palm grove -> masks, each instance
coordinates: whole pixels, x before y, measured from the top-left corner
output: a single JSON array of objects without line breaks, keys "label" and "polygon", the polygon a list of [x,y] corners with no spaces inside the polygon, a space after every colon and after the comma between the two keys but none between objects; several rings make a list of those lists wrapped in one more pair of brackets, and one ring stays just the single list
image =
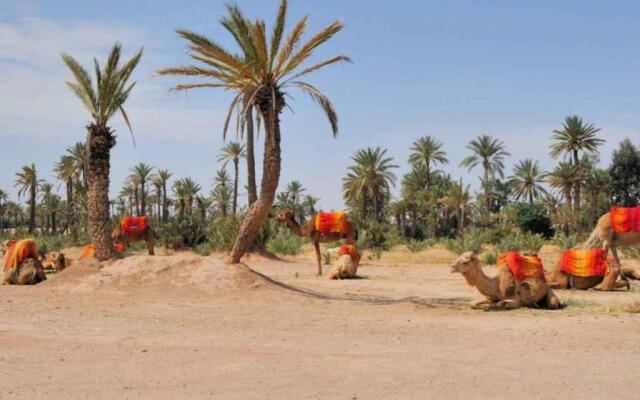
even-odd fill
[{"label": "palm grove", "polygon": [[[148,215],[165,245],[175,247],[188,246],[229,252],[229,262],[237,262],[247,250],[270,247],[285,235],[267,218],[272,209],[291,209],[300,221],[317,213],[319,199],[309,194],[301,182],[292,181],[277,195],[280,179],[281,114],[287,105],[286,89],[297,89],[309,95],[325,114],[334,137],[338,132],[338,115],[331,102],[319,89],[302,79],[332,64],[351,61],[345,54],[309,63],[315,50],[343,29],[341,22],[334,22],[304,42],[308,18],[300,19],[285,35],[287,2],[282,0],[269,35],[264,20],[250,21],[236,5],[230,5],[220,22],[236,42],[235,52],[202,35],[188,30],[177,30],[179,37],[185,40],[193,65],[161,69],[158,74],[198,79],[175,86],[172,90],[219,89],[232,93],[228,115],[221,129],[226,140],[232,120],[236,122],[236,137],[221,149],[216,160],[221,163],[211,185],[203,185],[188,177],[176,177],[168,170],[141,163],[130,167],[130,174],[113,200],[109,198],[110,154],[117,141],[109,122],[118,113],[132,130],[124,107],[136,84],[130,80],[143,55],[142,51],[121,63],[121,47],[116,43],[103,66],[95,59],[92,68],[85,68],[69,54],[61,57],[74,78],[66,84],[81,101],[91,117],[85,140],[69,147],[53,168],[56,177],[65,189],[63,197],[56,193],[56,186],[40,179],[35,165],[25,165],[16,175],[15,183],[19,202],[10,201],[7,192],[0,190],[0,231],[10,228],[13,235],[21,235],[25,227],[29,234],[63,234],[74,242],[93,241],[99,260],[114,257],[110,235],[112,224],[124,215]],[[397,162],[382,147],[357,149],[343,181],[342,193],[352,218],[364,234],[360,244],[381,249],[397,241],[444,237],[462,237],[470,226],[511,233],[514,228],[545,235],[581,235],[594,225],[596,218],[614,204],[634,207],[640,198],[640,152],[628,139],[619,144],[608,169],[597,168],[599,148],[604,142],[597,127],[576,116],[570,116],[552,133],[549,154],[559,162],[551,171],[545,171],[537,160],[526,159],[516,162],[511,172],[504,169],[510,154],[502,140],[485,134],[471,140],[461,166],[480,174],[479,190],[473,193],[468,182],[454,178],[438,169],[450,162],[443,143],[434,136],[425,136],[408,145],[407,161],[412,170],[397,179]],[[255,148],[260,130],[264,147],[260,187],[258,178]],[[241,186],[241,165],[246,171],[246,187]],[[240,193],[246,192],[247,203],[239,204]]]}]

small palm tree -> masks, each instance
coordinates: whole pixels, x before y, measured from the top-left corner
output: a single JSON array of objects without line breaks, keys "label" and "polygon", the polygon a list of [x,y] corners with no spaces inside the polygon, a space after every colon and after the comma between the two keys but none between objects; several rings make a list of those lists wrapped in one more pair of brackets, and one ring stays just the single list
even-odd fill
[{"label": "small palm tree", "polygon": [[506,150],[503,142],[493,137],[487,135],[483,135],[471,141],[467,147],[473,154],[463,159],[460,165],[469,169],[469,172],[477,166],[481,166],[483,170],[483,176],[482,180],[484,189],[485,205],[488,213],[491,202],[490,189],[496,176],[502,178],[504,175],[504,158],[511,155]]},{"label": "small palm tree", "polygon": [[[271,37],[268,39],[264,21],[259,19],[252,24],[235,5],[228,6],[228,16],[221,23],[231,32],[239,48],[240,55],[225,49],[216,42],[196,33],[180,29],[177,34],[189,42],[189,54],[203,66],[168,68],[158,72],[162,75],[178,75],[204,78],[208,81],[175,86],[174,90],[187,90],[195,88],[221,88],[235,92],[223,132],[227,131],[232,113],[237,110],[242,121],[246,118],[248,108],[253,107],[257,109],[264,124],[265,147],[262,180],[259,199],[254,203],[246,214],[229,257],[230,262],[237,263],[252,243],[262,223],[271,211],[279,181],[281,165],[281,148],[280,115],[286,104],[285,91],[289,88],[297,88],[308,94],[323,110],[329,120],[334,136],[339,131],[337,114],[330,100],[314,86],[300,79],[305,76],[331,64],[348,61],[348,57],[339,55],[306,67],[301,67],[312,55],[314,51],[340,31],[344,25],[340,22],[334,22],[303,44],[301,39],[307,27],[306,17],[295,25],[288,37],[284,38],[287,4],[287,0],[281,0]],[[229,24],[224,21],[234,22]]]},{"label": "small palm tree", "polygon": [[28,233],[35,233],[36,221],[36,200],[38,188],[41,182],[38,178],[37,171],[35,165],[31,164],[30,166],[23,166],[21,171],[16,174],[15,184],[14,186],[19,188],[18,193],[18,198],[28,193],[29,197],[28,203],[29,205],[29,218]]},{"label": "small palm tree", "polygon": [[442,149],[443,144],[439,141],[431,136],[426,136],[420,138],[412,144],[411,149],[412,152],[409,157],[409,161],[414,167],[422,165],[426,168],[427,179],[426,186],[428,189],[431,185],[431,166],[438,164],[447,164],[448,160],[445,153]]},{"label": "small palm tree", "polygon": [[232,205],[232,215],[235,216],[237,209],[238,186],[239,168],[239,160],[246,156],[246,152],[244,144],[241,144],[237,142],[231,142],[225,146],[222,150],[222,152],[219,156],[218,161],[225,161],[224,167],[228,161],[232,161],[234,166],[233,200]]},{"label": "small palm tree", "polygon": [[390,188],[395,185],[396,178],[392,171],[397,165],[392,164],[393,159],[386,156],[387,150],[378,147],[358,150],[352,159],[355,163],[348,168],[348,174],[343,180],[343,197],[352,208],[360,210],[360,214],[363,219],[370,217],[381,223],[382,219],[384,206],[390,198]]},{"label": "small palm tree", "polygon": [[611,178],[607,169],[591,168],[585,179],[585,192],[590,195],[590,213],[589,222],[592,224],[596,222],[598,209],[599,209],[599,200],[600,194],[609,192],[611,184]]},{"label": "small palm tree", "polygon": [[81,101],[90,114],[93,120],[88,126],[86,149],[88,155],[87,159],[88,229],[95,247],[95,255],[98,260],[105,260],[114,257],[111,236],[111,225],[109,201],[110,159],[111,149],[116,145],[116,138],[108,124],[110,120],[118,111],[131,131],[129,119],[123,107],[136,83],[129,84],[128,81],[142,56],[142,49],[120,68],[121,45],[115,43],[104,67],[100,68],[98,61],[94,58],[95,74],[95,86],[89,73],[73,57],[62,53],[63,60],[73,74],[75,82],[66,82],[68,86]]},{"label": "small palm tree", "polygon": [[70,230],[74,222],[74,180],[77,176],[75,161],[71,155],[63,155],[55,166],[54,168],[54,172],[57,178],[64,182],[66,186],[66,229]]},{"label": "small palm tree", "polygon": [[317,204],[319,200],[319,199],[310,195],[306,195],[303,200],[301,204],[302,208],[304,211],[305,216],[311,218],[316,215],[317,209]]},{"label": "small palm tree", "polygon": [[576,174],[575,168],[570,163],[564,162],[560,162],[551,172],[547,174],[547,181],[552,187],[560,189],[563,194],[565,208],[568,210],[572,210],[572,188],[575,180]]},{"label": "small palm tree", "polygon": [[139,215],[143,216],[146,215],[146,199],[147,195],[146,186],[150,180],[153,167],[152,167],[145,163],[139,163],[130,170],[132,174],[128,177],[139,189],[139,201],[140,199]]},{"label": "small palm tree", "polygon": [[455,211],[458,233],[458,235],[462,235],[464,231],[466,212],[467,208],[470,206],[471,194],[469,185],[464,185],[461,180],[458,182],[453,182],[450,187],[446,197],[443,198],[439,201],[446,207]]},{"label": "small palm tree", "polygon": [[158,196],[161,213],[161,219],[163,224],[166,224],[168,221],[168,201],[167,188],[168,182],[172,175],[167,169],[160,169],[152,179],[154,186],[162,191]]},{"label": "small palm tree", "polygon": [[211,194],[213,202],[215,206],[219,210],[223,217],[228,217],[228,206],[231,200],[231,191],[228,185],[216,185]]},{"label": "small palm tree", "polygon": [[74,179],[78,181],[81,179],[85,192],[86,192],[88,187],[87,164],[87,158],[86,147],[85,143],[77,142],[72,146],[67,148],[67,156],[71,158],[73,164],[74,174]]},{"label": "small palm tree", "polygon": [[185,214],[191,217],[193,210],[193,206],[195,198],[201,189],[200,185],[198,184],[190,178],[183,178],[174,182],[173,189],[179,208],[179,213],[182,218]]},{"label": "small palm tree", "polygon": [[546,173],[542,169],[538,162],[530,159],[526,159],[517,163],[513,170],[513,176],[510,177],[508,181],[512,188],[514,195],[517,201],[522,197],[528,198],[529,203],[533,204],[534,200],[539,198],[542,196],[547,194],[546,190],[542,185],[545,179]]},{"label": "small palm tree", "polygon": [[[604,143],[605,141],[595,136],[601,130],[592,124],[585,124],[581,118],[575,115],[566,117],[562,129],[553,131],[552,141],[556,142],[550,146],[550,156],[557,158],[562,155],[569,156],[573,163],[576,173],[580,173],[580,152],[594,154],[598,154],[598,147]],[[574,195],[573,199],[574,203],[574,219],[580,214],[581,192],[581,179],[576,179],[574,183]]]}]

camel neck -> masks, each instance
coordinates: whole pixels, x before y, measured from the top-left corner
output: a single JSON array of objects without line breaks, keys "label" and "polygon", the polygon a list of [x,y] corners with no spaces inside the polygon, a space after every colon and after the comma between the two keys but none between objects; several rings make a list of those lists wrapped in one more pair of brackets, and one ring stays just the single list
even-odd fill
[{"label": "camel neck", "polygon": [[480,293],[488,297],[496,297],[496,298],[500,296],[499,290],[497,282],[495,278],[491,278],[485,275],[480,265],[470,271],[463,273],[463,275],[468,284],[477,288]]},{"label": "camel neck", "polygon": [[302,230],[301,226],[293,218],[291,219],[286,221],[286,223],[290,230],[294,233],[299,236],[304,236],[304,232]]}]

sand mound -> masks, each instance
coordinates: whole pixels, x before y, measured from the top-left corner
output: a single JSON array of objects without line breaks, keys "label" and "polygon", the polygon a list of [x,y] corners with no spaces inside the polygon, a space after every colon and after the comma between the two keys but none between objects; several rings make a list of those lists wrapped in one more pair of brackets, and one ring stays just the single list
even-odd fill
[{"label": "sand mound", "polygon": [[156,256],[136,255],[109,262],[101,263],[92,258],[74,262],[71,266],[58,274],[50,275],[48,280],[40,286],[76,293],[86,293],[104,290],[105,291],[157,290],[161,288],[172,290],[181,289],[192,291],[217,292],[223,290],[251,289],[263,287],[271,284],[243,264],[227,265],[218,259],[188,254],[180,254],[172,256]]}]

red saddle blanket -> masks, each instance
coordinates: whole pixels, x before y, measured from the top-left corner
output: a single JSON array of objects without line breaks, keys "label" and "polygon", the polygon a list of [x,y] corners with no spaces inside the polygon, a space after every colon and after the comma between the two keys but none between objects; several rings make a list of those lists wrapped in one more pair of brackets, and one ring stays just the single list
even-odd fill
[{"label": "red saddle blanket", "polygon": [[597,276],[604,277],[607,271],[607,262],[605,258],[604,250],[601,248],[593,248],[591,249],[578,250],[574,249],[565,251],[562,256],[560,264],[560,270],[568,274],[579,277],[593,277]]},{"label": "red saddle blanket", "polygon": [[356,247],[353,245],[347,244],[343,244],[339,249],[339,254],[340,256],[345,255],[349,255],[351,258],[353,262],[358,263],[360,259],[360,256],[358,252]]},{"label": "red saddle blanket", "polygon": [[516,252],[507,252],[500,256],[496,264],[498,267],[503,266],[507,266],[512,273],[517,283],[519,283],[526,279],[533,278],[537,278],[544,279],[544,275],[543,264],[540,258],[536,256],[523,256]]},{"label": "red saddle blanket", "polygon": [[142,232],[147,228],[148,224],[148,218],[145,216],[141,217],[126,217],[121,220],[121,226],[123,233],[127,234],[134,235],[138,234]]},{"label": "red saddle blanket", "polygon": [[613,231],[619,233],[640,232],[640,207],[627,208],[619,207],[613,207],[610,212],[611,224]]},{"label": "red saddle blanket", "polygon": [[348,233],[352,230],[348,221],[346,213],[342,211],[338,211],[336,212],[320,212],[316,215],[315,220],[315,224],[316,230],[322,233]]},{"label": "red saddle blanket", "polygon": [[7,250],[4,267],[4,271],[14,269],[23,262],[27,258],[39,259],[38,255],[37,246],[33,239],[24,239],[10,244]]}]

